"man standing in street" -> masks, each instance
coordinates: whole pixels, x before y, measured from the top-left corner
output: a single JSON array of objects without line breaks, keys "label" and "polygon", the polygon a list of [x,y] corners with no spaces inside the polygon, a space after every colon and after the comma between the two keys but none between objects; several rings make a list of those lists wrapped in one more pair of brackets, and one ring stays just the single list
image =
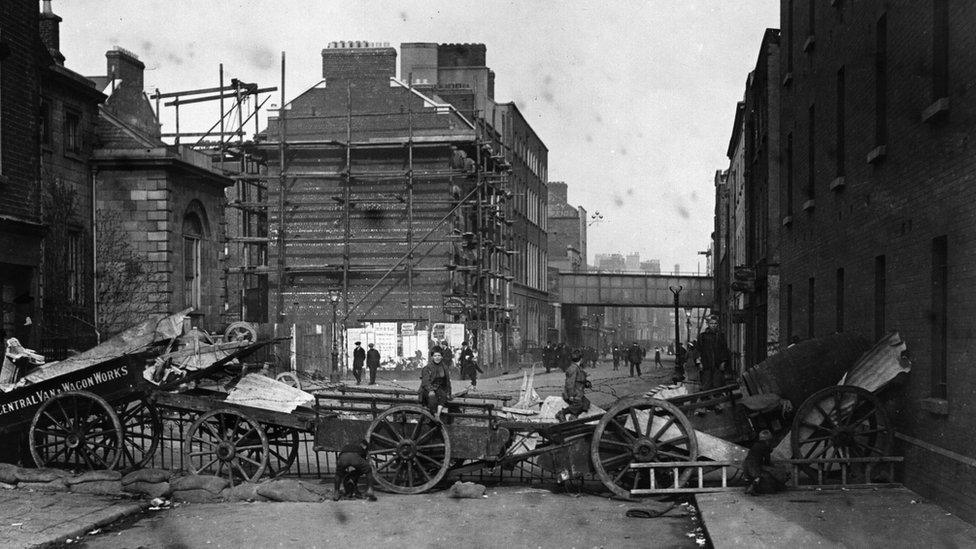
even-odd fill
[{"label": "man standing in street", "polygon": [[376,385],[376,374],[380,364],[380,355],[379,351],[375,349],[373,343],[368,343],[368,350],[366,353],[366,365],[369,371],[370,376],[369,385]]},{"label": "man standing in street", "polygon": [[642,375],[640,365],[643,359],[645,352],[643,348],[635,341],[627,351],[627,359],[630,365],[630,377],[633,377],[635,368],[636,368],[638,378]]},{"label": "man standing in street", "polygon": [[353,374],[356,380],[357,385],[361,385],[362,379],[363,369],[366,357],[366,351],[361,346],[361,342],[356,340],[353,352]]},{"label": "man standing in street", "polygon": [[550,373],[553,365],[555,352],[555,347],[550,340],[542,350],[542,360],[546,373]]},{"label": "man standing in street", "polygon": [[477,386],[477,375],[483,372],[478,365],[475,359],[475,355],[473,351],[468,345],[467,341],[463,341],[461,349],[459,353],[459,362],[461,375],[462,379],[469,379],[472,386]]},{"label": "man standing in street", "polygon": [[699,334],[696,348],[701,364],[700,370],[701,384],[701,390],[705,391],[719,387],[723,385],[730,358],[730,352],[727,346],[724,335],[718,329],[719,320],[717,315],[712,314],[707,317],[707,328]]},{"label": "man standing in street", "polygon": [[655,347],[655,355],[654,357],[656,366],[659,368],[663,368],[663,364],[661,360],[661,351],[660,347]]},{"label": "man standing in street", "polygon": [[612,356],[613,364],[613,370],[616,371],[618,370],[622,354],[620,348],[616,345],[614,345],[611,352]]},{"label": "man standing in street", "polygon": [[583,357],[581,350],[573,350],[570,357],[571,363],[566,367],[561,366],[565,374],[565,381],[562,398],[569,405],[555,414],[555,418],[560,422],[574,419],[590,408],[590,401],[584,396],[588,383],[586,374],[580,363]]}]

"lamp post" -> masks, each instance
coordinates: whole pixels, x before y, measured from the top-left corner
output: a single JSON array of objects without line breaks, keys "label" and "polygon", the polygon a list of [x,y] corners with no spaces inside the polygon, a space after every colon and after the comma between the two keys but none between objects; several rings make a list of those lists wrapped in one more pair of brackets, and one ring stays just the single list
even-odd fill
[{"label": "lamp post", "polygon": [[680,343],[680,319],[679,298],[683,287],[679,285],[678,287],[669,286],[670,291],[674,294],[674,307],[675,329],[675,352],[677,355],[677,350]]},{"label": "lamp post", "polygon": [[338,368],[339,358],[339,354],[337,338],[337,307],[341,298],[341,293],[337,290],[329,290],[328,296],[332,306],[331,349],[331,353],[332,367],[330,375],[330,382],[337,383],[341,380]]},{"label": "lamp post", "polygon": [[687,349],[690,345],[691,332],[692,324],[691,317],[691,313],[690,309],[686,309],[686,347]]}]

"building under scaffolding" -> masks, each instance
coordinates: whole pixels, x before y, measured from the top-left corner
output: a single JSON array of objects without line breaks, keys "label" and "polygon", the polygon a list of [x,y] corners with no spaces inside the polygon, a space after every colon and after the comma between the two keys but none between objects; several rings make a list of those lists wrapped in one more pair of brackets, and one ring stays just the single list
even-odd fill
[{"label": "building under scaffolding", "polygon": [[[443,340],[443,325],[463,326],[465,337],[475,337],[484,364],[504,364],[513,353],[538,342],[548,310],[545,291],[545,149],[513,105],[494,103],[492,95],[457,83],[438,85],[425,78],[413,86],[396,79],[396,51],[389,47],[358,43],[334,43],[323,51],[323,80],[286,103],[283,55],[282,60],[281,106],[252,141],[245,140],[246,127],[254,121],[272,89],[233,80],[214,89],[153,95],[176,109],[191,102],[221,101],[221,118],[207,133],[173,133],[174,138],[200,137],[194,146],[206,149],[236,183],[228,204],[227,235],[228,277],[228,318],[282,324],[328,325],[334,313],[347,330],[381,324],[397,326],[398,355],[408,355],[407,328]],[[485,46],[473,45],[482,67]],[[527,289],[533,299],[526,306]]]}]

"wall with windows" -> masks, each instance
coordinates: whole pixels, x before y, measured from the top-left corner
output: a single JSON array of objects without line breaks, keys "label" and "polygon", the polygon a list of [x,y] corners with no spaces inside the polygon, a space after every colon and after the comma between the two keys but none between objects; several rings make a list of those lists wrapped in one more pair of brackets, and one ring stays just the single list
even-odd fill
[{"label": "wall with windows", "polygon": [[899,331],[915,362],[906,385],[887,394],[897,425],[897,452],[906,455],[905,480],[909,486],[969,521],[976,521],[976,458],[975,373],[970,356],[976,324],[976,296],[973,292],[976,224],[973,208],[976,190],[976,98],[966,90],[975,79],[976,3],[941,0],[818,3],[812,10],[804,0],[782,1],[781,88],[780,152],[785,161],[780,179],[783,218],[780,225],[782,284],[786,288],[780,321],[787,333],[801,338],[822,336],[841,329],[873,340],[885,332]]}]

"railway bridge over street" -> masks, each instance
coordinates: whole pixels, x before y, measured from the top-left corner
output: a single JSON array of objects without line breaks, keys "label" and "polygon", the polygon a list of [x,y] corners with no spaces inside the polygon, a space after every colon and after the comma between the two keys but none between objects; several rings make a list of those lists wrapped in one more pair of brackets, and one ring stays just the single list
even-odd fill
[{"label": "railway bridge over street", "polygon": [[562,305],[620,307],[671,307],[675,305],[675,296],[672,290],[680,289],[677,305],[684,308],[709,308],[713,306],[714,298],[713,277],[697,275],[678,275],[614,272],[560,272],[558,276],[558,302]]}]

